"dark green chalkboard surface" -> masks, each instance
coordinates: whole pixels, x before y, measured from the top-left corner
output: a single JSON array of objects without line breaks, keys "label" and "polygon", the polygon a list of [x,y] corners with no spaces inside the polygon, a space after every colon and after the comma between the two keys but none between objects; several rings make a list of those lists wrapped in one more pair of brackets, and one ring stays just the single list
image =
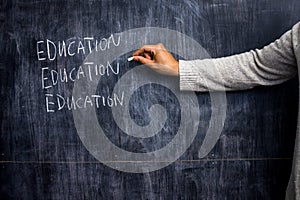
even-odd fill
[{"label": "dark green chalkboard surface", "polygon": [[[183,55],[193,55],[218,57],[234,54],[261,47],[273,41],[300,20],[300,0],[227,0],[139,1],[111,0],[95,1],[5,0],[0,2],[0,144],[0,199],[106,199],[207,199],[211,200],[238,199],[283,199],[291,168],[298,104],[298,81],[294,79],[280,85],[226,93],[226,116],[222,130],[214,145],[205,156],[199,156],[199,151],[208,131],[212,114],[212,95],[208,93],[196,93],[178,92],[182,95],[193,95],[196,101],[183,107],[173,90],[153,80],[174,82],[175,91],[178,86],[178,78],[164,77],[146,69],[127,77],[128,82],[122,84],[124,89],[115,91],[114,86],[131,70],[140,68],[139,63],[126,60],[142,41],[163,42],[165,35],[163,31],[151,39],[152,27],[179,33],[199,44],[204,49],[196,49],[185,42]],[[150,153],[155,160],[156,154],[151,154],[169,145],[177,149],[172,143],[182,129],[182,122],[188,127],[182,131],[187,137],[193,135],[190,145],[187,138],[181,139],[182,144],[188,144],[186,149],[178,147],[179,156],[169,162],[167,153],[166,160],[132,161],[116,155],[113,150],[103,145],[108,141],[118,149],[140,155]],[[164,118],[158,131],[144,138],[139,135],[142,131],[129,135],[125,132],[131,128],[126,120],[132,120],[137,127],[145,127],[150,124],[154,113],[160,113]],[[76,111],[85,112],[86,107],[91,110],[106,140],[96,140],[100,133],[96,132],[94,142],[87,134],[95,123]],[[91,82],[77,82],[82,78],[95,80],[95,76],[102,78],[96,82],[95,90],[99,95],[89,99],[86,94],[91,87]],[[112,59],[96,66],[85,64],[90,58],[108,57]],[[187,119],[181,114],[190,110],[191,115],[199,113],[196,126],[192,119]],[[146,84],[136,87],[137,82],[144,73],[150,78]],[[122,170],[127,165],[132,167],[144,166],[139,173]],[[81,99],[72,99],[77,83],[81,88]],[[110,50],[120,48],[121,44],[128,49],[113,56]],[[113,108],[122,108],[127,104],[128,112],[113,114]],[[148,170],[149,166],[160,165],[157,163],[168,163],[157,170]],[[146,30],[139,41],[134,39],[142,36],[132,30]],[[121,33],[130,33],[133,39],[125,40]],[[111,160],[100,160],[98,154],[107,155]],[[123,128],[115,119],[124,119]],[[124,96],[133,90],[127,102]],[[179,54],[173,54],[178,58],[185,57]],[[197,132],[190,132],[190,127]],[[84,123],[84,128],[78,127]]]}]

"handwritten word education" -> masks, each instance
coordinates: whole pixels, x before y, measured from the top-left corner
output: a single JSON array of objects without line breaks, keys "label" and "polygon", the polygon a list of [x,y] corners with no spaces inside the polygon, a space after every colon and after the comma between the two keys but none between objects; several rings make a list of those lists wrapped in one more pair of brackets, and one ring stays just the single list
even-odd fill
[{"label": "handwritten word education", "polygon": [[74,39],[70,39],[66,41],[59,41],[55,42],[48,39],[44,40],[37,41],[36,45],[37,53],[37,57],[39,61],[48,60],[52,61],[56,59],[58,57],[67,57],[67,56],[71,57],[76,55],[77,54],[83,54],[85,55],[90,53],[93,51],[104,51],[108,49],[113,45],[114,46],[119,46],[120,42],[120,36],[115,34],[111,34],[108,38],[103,38],[99,40],[98,40],[93,37],[84,37],[83,40]]}]

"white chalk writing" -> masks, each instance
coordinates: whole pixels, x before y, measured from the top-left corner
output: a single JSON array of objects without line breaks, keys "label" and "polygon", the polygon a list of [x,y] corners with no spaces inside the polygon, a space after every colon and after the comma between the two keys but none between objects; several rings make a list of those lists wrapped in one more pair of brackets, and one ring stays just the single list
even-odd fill
[{"label": "white chalk writing", "polygon": [[45,92],[45,104],[46,112],[51,113],[65,109],[71,110],[84,109],[91,107],[99,108],[103,106],[111,107],[123,105],[124,96],[124,92],[120,92],[120,94],[100,95],[102,94],[84,95],[77,97],[71,96],[64,96],[51,91],[54,87],[62,84],[73,83],[77,80],[81,79],[85,79],[89,81],[98,80],[100,75],[108,77],[120,74],[120,66],[119,62],[113,65],[108,61],[104,63],[85,62],[78,66],[63,66],[61,65],[49,66],[49,63],[56,60],[60,57],[63,58],[72,57],[77,54],[81,55],[85,55],[89,54],[93,51],[106,51],[113,47],[118,47],[121,42],[120,36],[116,34],[111,34],[108,38],[96,39],[93,37],[85,37],[81,40],[75,39],[71,39],[59,41],[55,41],[48,39],[37,41],[36,46],[37,59],[41,62],[41,87]]}]

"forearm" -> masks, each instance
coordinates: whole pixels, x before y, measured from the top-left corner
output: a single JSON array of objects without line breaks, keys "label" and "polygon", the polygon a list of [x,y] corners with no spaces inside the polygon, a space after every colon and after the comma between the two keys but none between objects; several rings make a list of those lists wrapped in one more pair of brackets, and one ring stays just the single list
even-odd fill
[{"label": "forearm", "polygon": [[293,29],[284,34],[281,38],[260,50],[256,50],[232,56],[222,58],[187,61],[179,61],[180,87],[181,90],[205,91],[212,90],[235,90],[248,89],[258,85],[272,85],[281,83],[295,76],[297,71],[295,53],[295,47],[299,42],[299,23],[292,28]]}]

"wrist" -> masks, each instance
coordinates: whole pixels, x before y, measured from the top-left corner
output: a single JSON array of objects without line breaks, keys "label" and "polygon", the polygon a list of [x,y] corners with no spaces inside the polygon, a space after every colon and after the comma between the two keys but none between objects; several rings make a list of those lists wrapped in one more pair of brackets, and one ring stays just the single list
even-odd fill
[{"label": "wrist", "polygon": [[172,68],[173,68],[172,72],[173,70],[172,75],[175,76],[179,76],[179,62],[176,60],[174,63]]}]

